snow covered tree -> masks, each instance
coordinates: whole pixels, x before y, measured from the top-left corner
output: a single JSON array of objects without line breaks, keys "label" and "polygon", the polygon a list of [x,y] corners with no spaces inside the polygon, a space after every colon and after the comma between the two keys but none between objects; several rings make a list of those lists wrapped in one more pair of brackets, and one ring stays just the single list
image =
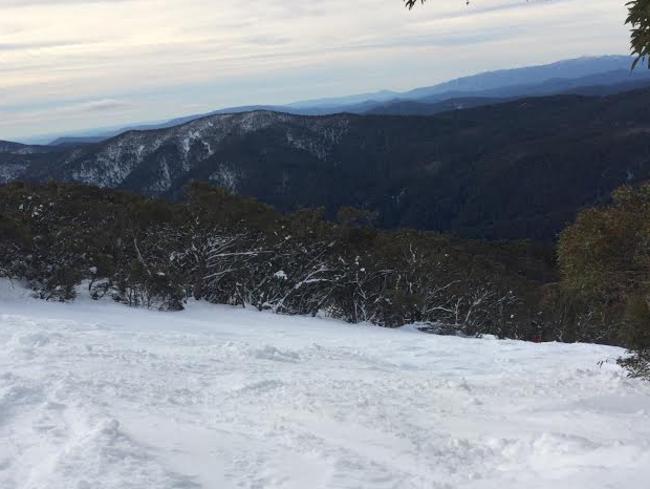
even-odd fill
[{"label": "snow covered tree", "polygon": [[446,325],[452,330],[474,335],[486,333],[527,338],[524,310],[536,307],[534,301],[522,301],[536,285],[518,275],[523,263],[516,248],[501,250],[501,245],[456,239],[434,233],[378,230],[372,226],[372,215],[362,210],[343,209],[337,222],[325,221],[323,210],[303,210],[283,215],[263,204],[202,184],[192,184],[183,202],[148,199],[123,192],[71,184],[26,185],[14,184],[0,188],[0,275],[27,280],[41,297],[51,300],[72,300],[82,284],[93,299],[105,297],[130,305],[171,310],[182,309],[187,297],[232,305],[248,305],[285,314],[323,314],[351,322],[365,321],[391,327],[424,320]]}]

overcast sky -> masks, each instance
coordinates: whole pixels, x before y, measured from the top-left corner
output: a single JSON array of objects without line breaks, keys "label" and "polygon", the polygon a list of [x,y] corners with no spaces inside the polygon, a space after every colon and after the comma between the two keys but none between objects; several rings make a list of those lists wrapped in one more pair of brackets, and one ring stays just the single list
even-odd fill
[{"label": "overcast sky", "polygon": [[165,119],[235,105],[275,103],[385,89],[404,90],[486,70],[542,63],[584,55],[628,53],[628,29],[623,25],[626,13],[623,0],[475,0],[467,7],[464,0],[432,0],[409,13],[398,0],[35,0],[0,0],[0,139],[21,140],[31,136]]}]

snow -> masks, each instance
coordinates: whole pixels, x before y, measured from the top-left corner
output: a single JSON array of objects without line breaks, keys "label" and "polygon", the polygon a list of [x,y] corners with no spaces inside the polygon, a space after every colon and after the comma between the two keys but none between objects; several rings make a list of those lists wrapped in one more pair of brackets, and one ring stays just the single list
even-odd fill
[{"label": "snow", "polygon": [[482,488],[516,489],[645,488],[650,477],[650,384],[627,378],[613,361],[623,351],[610,347],[580,344],[544,344],[426,335],[411,327],[394,330],[340,323],[332,320],[281,316],[195,302],[181,313],[165,313],[82,299],[73,304],[47,303],[31,299],[27,291],[0,280],[0,489],[257,488],[299,489],[334,488]]},{"label": "snow", "polygon": [[[330,158],[333,149],[351,130],[351,116],[341,114],[318,117],[298,116],[266,111],[227,114],[215,114],[172,127],[150,130],[134,130],[123,133],[100,144],[82,148],[71,148],[55,158],[59,162],[47,170],[47,179],[42,174],[42,168],[33,165],[33,158],[27,158],[24,162],[0,163],[0,183],[12,181],[20,177],[33,177],[38,180],[51,180],[74,181],[109,188],[124,186],[129,179],[139,180],[141,188],[151,195],[159,195],[167,192],[180,182],[185,182],[194,169],[205,164],[213,170],[210,179],[232,190],[237,190],[246,175],[231,162],[215,160],[208,162],[214,155],[227,148],[227,142],[251,133],[262,131],[271,127],[284,132],[289,145],[307,152],[324,162]],[[4,143],[8,152],[16,154],[29,154],[43,152],[48,148],[16,145],[12,143]],[[136,171],[143,165],[147,165],[146,175]],[[4,149],[0,141],[0,152]]]},{"label": "snow", "polygon": [[27,168],[29,164],[23,163],[0,163],[0,184],[5,184],[10,182],[19,178]]},{"label": "snow", "polygon": [[215,183],[221,187],[226,189],[231,192],[236,194],[241,178],[241,171],[235,170],[233,165],[228,162],[219,162],[217,168],[209,177],[209,181]]}]

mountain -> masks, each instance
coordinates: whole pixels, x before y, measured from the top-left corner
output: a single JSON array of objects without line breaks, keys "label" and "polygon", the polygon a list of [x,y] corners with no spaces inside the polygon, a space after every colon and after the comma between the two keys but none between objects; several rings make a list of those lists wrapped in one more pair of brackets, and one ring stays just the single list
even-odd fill
[{"label": "mountain", "polygon": [[416,99],[453,92],[484,92],[489,90],[504,89],[511,87],[539,84],[551,80],[567,80],[583,78],[604,73],[617,72],[627,73],[628,78],[639,77],[648,77],[645,70],[632,71],[631,66],[633,59],[629,56],[609,55],[596,57],[584,57],[572,59],[541,65],[492,71],[455,79],[428,87],[422,87],[403,93],[400,98]]},{"label": "mountain", "polygon": [[23,155],[42,153],[52,151],[53,148],[47,146],[33,145],[29,145],[18,143],[0,140],[0,153]]},{"label": "mountain", "polygon": [[616,94],[650,86],[650,71],[637,78],[630,79],[630,73],[618,71],[584,77],[577,79],[559,79],[549,80],[544,83],[496,89],[477,92],[459,92],[447,93],[442,96],[434,95],[414,100],[394,99],[382,104],[376,104],[366,111],[350,110],[355,113],[394,115],[432,115],[451,110],[456,110],[500,103],[533,96],[544,96],[560,94],[587,95],[595,96]]},{"label": "mountain", "polygon": [[554,78],[527,84],[511,85],[482,90],[448,91],[441,94],[432,94],[407,100],[416,100],[422,102],[435,102],[452,98],[474,96],[472,97],[514,98],[550,95],[565,93],[578,94],[586,87],[599,87],[599,94],[615,93],[641,87],[650,84],[650,69],[639,72],[631,72],[627,70],[618,70],[574,78]]},{"label": "mountain", "polygon": [[87,144],[97,143],[106,140],[108,136],[107,137],[101,136],[89,136],[85,137],[64,137],[58,138],[50,142],[48,146],[60,147],[64,147],[77,146]]},{"label": "mountain", "polygon": [[0,152],[6,153],[10,153],[21,150],[21,149],[26,147],[28,146],[18,143],[11,142],[5,141],[0,141]]},{"label": "mountain", "polygon": [[283,210],[323,206],[331,217],[341,205],[377,210],[381,226],[399,226],[457,233],[464,236],[496,239],[519,238],[550,240],[574,217],[578,209],[606,200],[617,185],[650,179],[650,89],[601,97],[566,95],[526,99],[439,114],[431,117],[353,115],[301,116],[264,111],[235,114],[218,114],[167,129],[128,132],[105,142],[38,154],[0,154],[0,171],[6,181],[21,179],[38,181],[63,180],[129,190],[153,196],[178,197],[188,181],[206,180],[242,195],[252,196]]},{"label": "mountain", "polygon": [[375,106],[365,113],[376,115],[401,115],[405,116],[412,115],[434,115],[440,113],[449,111],[460,110],[505,102],[506,99],[485,97],[459,97],[432,103],[420,101],[402,100],[393,100],[383,104]]},{"label": "mountain", "polygon": [[46,164],[50,161],[56,160],[56,157],[52,158],[50,154],[58,149],[48,146],[28,145],[5,141],[0,141],[0,184],[6,183],[21,177],[37,162],[42,161]]},{"label": "mountain", "polygon": [[108,139],[129,130],[151,130],[171,127],[215,114],[249,112],[256,110],[266,110],[301,115],[325,115],[345,112],[358,114],[377,113],[409,115],[433,114],[442,111],[445,106],[426,108],[421,105],[448,102],[448,106],[468,104],[453,101],[483,98],[506,100],[525,97],[569,93],[580,94],[587,88],[593,88],[591,94],[603,95],[650,85],[650,70],[630,70],[633,59],[628,56],[581,57],[544,65],[486,72],[404,92],[398,92],[387,90],[341,97],[336,97],[308,100],[282,105],[252,105],[224,108],[206,113],[189,115],[167,121],[90,131],[75,135],[56,138],[49,145],[67,145],[71,143],[90,143]]},{"label": "mountain", "polygon": [[294,109],[316,109],[314,108],[329,109],[360,104],[370,101],[382,102],[401,97],[400,94],[401,93],[389,90],[380,90],[380,91],[341,97],[335,97],[307,100],[288,104],[288,107]]},{"label": "mountain", "polygon": [[619,70],[609,72],[590,75],[574,79],[565,78],[547,80],[543,82],[526,85],[518,85],[479,91],[469,91],[465,92],[455,91],[413,99],[403,98],[396,98],[382,102],[373,100],[360,104],[343,108],[347,112],[361,114],[408,115],[432,115],[451,110],[457,110],[494,104],[534,96],[543,96],[563,94],[584,95],[610,95],[643,88],[650,86],[650,70],[646,70],[636,73],[632,73],[628,70]]},{"label": "mountain", "polygon": [[[598,94],[605,94],[634,89],[650,84],[650,70],[631,70],[633,59],[629,56],[610,55],[597,57],[583,57],[542,65],[486,72],[455,79],[431,86],[418,88],[404,92],[386,90],[349,96],[307,100],[280,106],[267,105],[263,106],[243,107],[249,110],[257,109],[270,110],[307,115],[323,115],[344,112],[363,114],[370,113],[387,104],[408,101],[423,103],[433,103],[461,98],[498,98],[505,99],[566,93],[579,93],[584,87],[601,87]],[[214,113],[242,112],[241,107],[223,109]],[[610,91],[607,87],[617,87]]]}]

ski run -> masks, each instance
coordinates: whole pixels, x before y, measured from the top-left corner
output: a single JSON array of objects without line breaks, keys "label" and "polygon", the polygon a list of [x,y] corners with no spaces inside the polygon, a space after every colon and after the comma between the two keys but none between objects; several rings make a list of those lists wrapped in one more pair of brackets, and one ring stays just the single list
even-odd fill
[{"label": "ski run", "polygon": [[393,330],[316,318],[290,317],[194,302],[181,313],[166,313],[83,299],[71,304],[48,303],[32,299],[25,290],[6,281],[0,283],[0,489],[337,489],[542,489],[650,488],[650,384],[628,378],[614,360],[625,352],[617,348],[585,344],[535,343],[437,336],[421,333],[411,326]]}]

